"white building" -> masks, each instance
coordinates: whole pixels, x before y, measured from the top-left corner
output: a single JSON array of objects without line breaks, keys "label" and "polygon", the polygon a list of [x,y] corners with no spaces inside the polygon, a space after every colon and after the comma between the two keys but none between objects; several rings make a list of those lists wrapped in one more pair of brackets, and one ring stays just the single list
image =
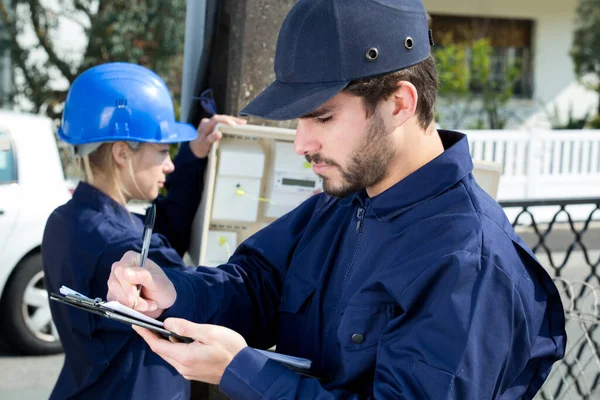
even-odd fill
[{"label": "white building", "polygon": [[598,95],[577,83],[571,58],[569,54],[575,27],[577,0],[476,0],[423,0],[426,8],[433,17],[434,30],[441,25],[446,28],[454,26],[457,31],[466,26],[484,26],[492,37],[496,37],[495,52],[506,55],[505,60],[517,56],[524,56],[523,85],[520,95],[510,103],[511,109],[519,116],[508,125],[515,127],[548,127],[547,112],[543,111],[544,105],[549,112],[556,104],[562,115],[561,121],[566,121],[568,109],[572,106],[574,116],[580,117],[590,111],[594,112],[597,108]]},{"label": "white building", "polygon": [[[549,127],[548,113],[556,106],[561,115],[560,121],[566,122],[570,107],[575,118],[597,109],[598,95],[592,91],[587,90],[577,83],[571,58],[569,54],[575,27],[577,0],[476,0],[423,0],[427,9],[433,18],[434,35],[441,29],[459,31],[470,26],[484,27],[491,36],[495,51],[494,62],[499,72],[508,61],[519,58],[524,62],[518,96],[511,101],[509,107],[514,115],[506,128]],[[79,60],[85,48],[85,38],[79,25],[67,19],[61,19],[59,30],[51,33],[57,46],[56,51],[61,57],[66,56],[72,60]],[[8,91],[13,82],[8,49],[0,49],[0,96]],[[28,28],[20,38],[23,44],[34,44],[36,40],[32,30]],[[58,77],[52,85],[58,89],[63,89],[68,83]],[[47,58],[42,50],[31,55],[42,63]],[[44,4],[53,9],[60,7],[56,0],[45,0]],[[445,108],[442,100],[437,108],[444,114]],[[469,127],[468,119],[461,128]],[[26,99],[18,99],[18,103],[26,102]],[[15,76],[17,83],[21,77]],[[445,125],[442,118],[441,125]]]}]

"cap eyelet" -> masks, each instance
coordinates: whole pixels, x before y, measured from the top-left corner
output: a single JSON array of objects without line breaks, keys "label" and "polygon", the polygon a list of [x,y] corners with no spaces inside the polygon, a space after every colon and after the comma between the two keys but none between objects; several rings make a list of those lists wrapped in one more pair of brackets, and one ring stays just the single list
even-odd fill
[{"label": "cap eyelet", "polygon": [[366,58],[371,61],[373,61],[377,59],[379,54],[377,48],[371,48],[367,51],[366,56]]},{"label": "cap eyelet", "polygon": [[414,42],[412,38],[411,37],[407,37],[405,40],[404,44],[406,49],[411,50],[413,47],[414,46]]}]

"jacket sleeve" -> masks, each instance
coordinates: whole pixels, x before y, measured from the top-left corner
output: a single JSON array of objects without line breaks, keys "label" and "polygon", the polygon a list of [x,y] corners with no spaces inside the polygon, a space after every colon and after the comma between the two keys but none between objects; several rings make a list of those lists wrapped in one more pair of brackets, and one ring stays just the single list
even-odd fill
[{"label": "jacket sleeve", "polygon": [[296,209],[256,233],[241,244],[230,258],[228,263],[215,268],[207,267],[200,267],[195,270],[166,270],[167,274],[177,288],[177,298],[175,304],[163,314],[162,318],[173,316],[184,318],[199,323],[210,323],[225,326],[242,334],[251,346],[265,348],[272,346],[275,340],[277,321],[277,310],[281,300],[282,283],[286,274],[294,251],[312,217],[315,206],[321,196],[316,195],[306,201]]},{"label": "jacket sleeve", "polygon": [[[243,349],[228,366],[220,383],[220,389],[232,399],[308,398],[313,399],[470,399],[495,398],[499,387],[506,384],[496,377],[502,377],[508,359],[520,359],[529,357],[528,328],[522,307],[511,280],[496,267],[479,273],[479,256],[464,252],[457,252],[437,259],[423,259],[407,267],[407,271],[422,271],[404,287],[399,285],[398,274],[404,271],[390,270],[377,280],[386,284],[385,290],[395,301],[398,311],[385,319],[376,348],[376,362],[372,395],[330,389],[320,380],[303,376],[292,371],[250,348]],[[347,347],[355,345],[350,341],[339,345]],[[372,321],[377,321],[378,316],[370,316]],[[511,353],[511,346],[520,350]]]},{"label": "jacket sleeve", "polygon": [[[91,293],[96,293],[100,298],[105,298],[108,288],[107,283],[113,263],[119,260],[127,250],[141,251],[141,238],[137,238],[132,236],[125,236],[112,241],[108,243],[99,258],[91,285]],[[153,234],[148,257],[166,270],[171,268],[182,269],[186,268],[181,258],[174,249],[165,245],[163,238],[159,235]],[[90,314],[90,323],[87,328],[89,330],[88,334],[94,334],[100,331],[111,332],[125,331],[127,333],[133,332],[128,325],[99,316]]]},{"label": "jacket sleeve", "polygon": [[193,220],[200,203],[204,186],[204,176],[207,163],[207,157],[200,159],[194,155],[187,142],[182,144],[174,162],[175,170],[167,176],[165,186],[167,190],[167,196],[160,196],[155,201],[157,212],[155,224],[155,231],[164,235],[181,257],[189,248],[191,227]]}]

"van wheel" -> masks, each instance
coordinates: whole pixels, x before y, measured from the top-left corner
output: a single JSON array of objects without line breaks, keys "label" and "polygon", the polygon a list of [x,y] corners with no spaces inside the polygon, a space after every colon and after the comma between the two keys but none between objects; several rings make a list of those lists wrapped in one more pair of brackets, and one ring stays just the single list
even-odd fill
[{"label": "van wheel", "polygon": [[49,304],[49,300],[45,285],[41,254],[37,253],[23,259],[14,271],[5,288],[3,297],[0,303],[0,313],[6,321],[0,325],[2,332],[2,337],[12,350],[23,354],[36,355],[54,354],[62,352],[62,346],[55,326],[52,320]]}]

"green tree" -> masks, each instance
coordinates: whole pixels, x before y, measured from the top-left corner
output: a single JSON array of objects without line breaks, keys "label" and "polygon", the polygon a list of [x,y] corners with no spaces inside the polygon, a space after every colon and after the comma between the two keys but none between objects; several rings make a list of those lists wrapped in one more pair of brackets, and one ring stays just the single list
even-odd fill
[{"label": "green tree", "polygon": [[442,115],[436,115],[436,120],[440,121],[443,119],[446,126],[451,129],[455,129],[459,128],[465,118],[469,113],[472,101],[469,90],[470,78],[470,72],[466,52],[466,46],[463,44],[458,44],[453,41],[452,35],[448,34],[442,38],[440,45],[433,47],[433,53],[438,73],[439,84],[438,95],[445,100],[447,111]]},{"label": "green tree", "polygon": [[[581,79],[591,74],[593,82],[585,82],[589,87],[594,90],[600,95],[600,0],[579,0],[579,4],[576,11],[576,28],[574,34],[571,50],[571,55],[577,77]],[[600,101],[597,108],[600,115]]]},{"label": "green tree", "polygon": [[[28,112],[43,113],[55,119],[59,118],[68,87],[57,89],[55,81],[65,79],[69,86],[78,74],[91,66],[112,61],[132,62],[149,67],[163,77],[176,97],[180,91],[186,0],[55,0],[57,7],[51,8],[48,2],[40,0],[13,0],[9,9],[4,0],[0,0],[0,21],[4,27],[6,43],[10,46],[11,58],[15,69],[13,98],[27,99],[31,105]],[[65,20],[79,24],[88,41],[82,56],[76,61],[71,57],[60,54],[54,41],[55,33]],[[34,43],[27,45],[23,44],[22,36],[28,30],[33,30],[35,38]]]},{"label": "green tree", "polygon": [[500,80],[492,78],[492,57],[493,49],[488,39],[479,39],[473,43],[472,48],[471,77],[471,87],[475,87],[481,92],[481,99],[480,120],[485,119],[490,129],[503,129],[510,118],[511,113],[507,105],[509,101],[513,98],[515,86],[520,76],[520,68],[518,62],[508,64]]},{"label": "green tree", "polygon": [[[454,43],[451,37],[445,37],[441,46],[434,50],[434,56],[440,79],[439,97],[445,99],[448,104],[449,113],[441,117],[447,120],[449,128],[458,128],[462,126],[466,117],[474,112],[478,115],[474,128],[504,129],[512,113],[507,106],[508,102],[514,95],[515,86],[520,76],[520,70],[518,62],[509,64],[502,74],[501,79],[495,79],[492,75],[492,61],[493,49],[488,39],[482,38],[469,43]],[[468,47],[470,51],[470,57],[466,57]]]}]

